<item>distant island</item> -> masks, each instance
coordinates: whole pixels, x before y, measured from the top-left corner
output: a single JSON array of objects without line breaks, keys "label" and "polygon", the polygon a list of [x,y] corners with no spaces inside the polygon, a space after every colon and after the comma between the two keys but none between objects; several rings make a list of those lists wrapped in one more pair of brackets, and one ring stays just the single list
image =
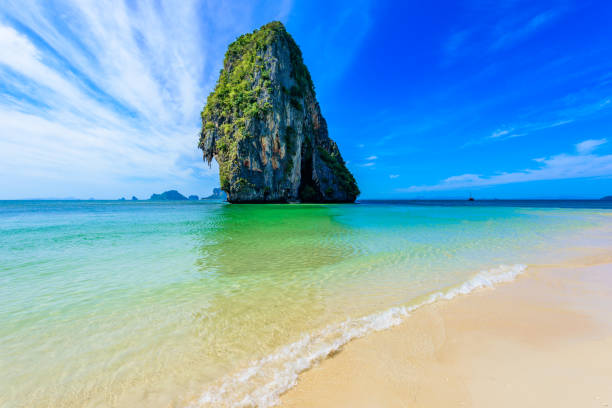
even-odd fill
[{"label": "distant island", "polygon": [[154,201],[185,201],[189,199],[183,195],[176,190],[170,190],[159,194],[152,194],[149,200]]},{"label": "distant island", "polygon": [[612,201],[612,196],[605,196],[600,199],[600,200],[611,201]]},{"label": "distant island", "polygon": [[327,126],[315,94],[314,85],[298,46],[281,22],[272,22],[251,33],[243,35],[229,45],[215,90],[209,95],[202,114],[202,126],[199,145],[208,164],[215,158],[219,166],[221,189],[227,193],[228,201],[235,203],[258,202],[354,202],[360,192],[353,176],[347,168],[336,143],[329,138]]},{"label": "distant island", "polygon": [[205,197],[202,197],[201,200],[226,200],[227,196],[225,192],[219,188],[214,188],[213,190],[213,194],[209,196]]},{"label": "distant island", "polygon": [[[190,195],[187,197],[176,190],[169,190],[159,194],[152,194],[149,200],[152,201],[199,201],[200,199],[198,195]],[[226,194],[219,188],[213,188],[213,194],[207,197],[202,197],[202,200],[223,200],[226,198]],[[137,200],[137,198],[133,196],[132,200]]]}]

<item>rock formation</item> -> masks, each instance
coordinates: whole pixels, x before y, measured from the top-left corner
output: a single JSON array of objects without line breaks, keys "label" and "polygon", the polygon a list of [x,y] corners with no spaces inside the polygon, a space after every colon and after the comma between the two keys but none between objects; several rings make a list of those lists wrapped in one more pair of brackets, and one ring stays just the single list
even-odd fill
[{"label": "rock formation", "polygon": [[347,168],[335,142],[329,138],[326,121],[321,114],[310,75],[303,62],[300,49],[280,22],[272,22],[251,33],[242,36],[229,46],[215,90],[210,94],[202,114],[202,128],[199,145],[208,164],[215,158],[219,166],[221,189],[227,193],[229,202],[353,202],[360,193],[353,176]]},{"label": "rock formation", "polygon": [[225,192],[219,188],[213,188],[213,191],[211,195],[206,197],[202,197],[201,200],[226,200],[227,196]]},{"label": "rock formation", "polygon": [[155,194],[151,195],[150,200],[155,201],[180,201],[187,200],[187,198],[176,190],[170,190],[159,194]]}]

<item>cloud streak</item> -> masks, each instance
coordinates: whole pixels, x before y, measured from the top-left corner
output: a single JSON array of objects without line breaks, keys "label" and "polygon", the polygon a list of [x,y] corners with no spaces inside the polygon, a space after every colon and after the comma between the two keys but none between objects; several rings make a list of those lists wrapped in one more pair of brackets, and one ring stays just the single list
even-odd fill
[{"label": "cloud streak", "polygon": [[600,86],[593,88],[587,88],[578,94],[574,93],[566,95],[558,100],[551,101],[545,109],[541,107],[524,113],[524,121],[518,121],[511,126],[500,126],[488,135],[484,137],[466,142],[463,147],[486,143],[503,141],[509,139],[526,136],[542,130],[551,129],[570,124],[583,119],[606,115],[610,114],[612,106],[611,90],[606,88],[602,90]]},{"label": "cloud streak", "polygon": [[[162,188],[177,187],[201,194],[218,183],[215,169],[205,167],[197,147],[199,113],[216,77],[226,45],[239,34],[252,29],[258,5],[246,2],[203,2],[192,0],[177,2],[113,2],[112,7],[102,2],[84,0],[53,3],[34,1],[24,7],[22,2],[6,0],[0,13],[0,176],[12,181],[11,199],[25,196],[72,195],[76,189],[100,197],[134,194],[147,195]],[[282,1],[269,8],[266,20],[287,14],[292,2]]]},{"label": "cloud streak", "polygon": [[576,144],[576,153],[569,154],[563,153],[544,158],[533,159],[538,165],[537,167],[511,172],[504,172],[487,176],[476,174],[464,174],[449,177],[436,184],[430,185],[420,185],[397,189],[398,192],[415,192],[446,191],[477,187],[484,187],[497,185],[528,182],[532,181],[600,177],[612,177],[612,154],[596,155],[593,150],[607,142],[605,138],[596,140],[586,140]]},{"label": "cloud streak", "polygon": [[579,154],[588,154],[595,150],[597,147],[606,143],[607,143],[607,139],[605,138],[601,138],[603,139],[592,139],[586,140],[577,144],[576,145],[576,149]]},{"label": "cloud streak", "polygon": [[568,5],[561,3],[552,8],[546,9],[539,8],[536,3],[524,1],[515,1],[505,4],[494,2],[495,7],[491,7],[487,2],[477,2],[467,6],[467,11],[478,18],[474,17],[479,23],[471,20],[469,26],[459,26],[450,34],[442,45],[442,50],[445,55],[444,64],[447,65],[455,61],[459,58],[465,57],[479,50],[485,50],[489,53],[495,53],[511,47],[529,38],[553,23],[568,11]]},{"label": "cloud streak", "polygon": [[541,12],[532,17],[527,20],[517,20],[511,29],[502,24],[503,30],[502,28],[503,34],[498,36],[497,40],[492,44],[491,49],[496,50],[507,47],[528,37],[556,19],[565,11],[562,7],[558,9],[552,9]]}]

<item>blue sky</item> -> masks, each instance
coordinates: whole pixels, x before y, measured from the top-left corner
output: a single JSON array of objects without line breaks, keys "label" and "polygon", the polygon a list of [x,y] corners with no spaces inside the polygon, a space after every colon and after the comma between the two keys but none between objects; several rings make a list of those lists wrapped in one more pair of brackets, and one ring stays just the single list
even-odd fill
[{"label": "blue sky", "polygon": [[217,167],[206,167],[197,148],[200,110],[218,75],[226,47],[234,38],[272,20],[282,20],[301,47],[313,79],[330,132],[362,189],[362,198],[462,198],[471,193],[478,198],[546,198],[569,197],[595,198],[612,193],[612,3],[605,1],[575,1],[467,0],[427,2],[415,1],[161,1],[113,1],[111,6],[98,1],[2,1],[0,19],[0,198],[54,197],[109,198],[140,196],[175,188],[186,194],[207,195],[218,183]]}]

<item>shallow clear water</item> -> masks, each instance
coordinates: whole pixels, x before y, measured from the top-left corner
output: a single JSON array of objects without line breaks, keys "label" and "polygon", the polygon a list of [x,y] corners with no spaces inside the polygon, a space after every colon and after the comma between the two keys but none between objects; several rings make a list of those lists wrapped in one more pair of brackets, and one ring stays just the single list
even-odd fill
[{"label": "shallow clear water", "polygon": [[278,393],[291,385],[296,373],[350,338],[393,324],[405,314],[405,307],[434,292],[464,282],[483,270],[532,262],[540,255],[611,221],[610,209],[509,207],[500,205],[438,206],[397,203],[365,203],[357,205],[233,205],[205,202],[163,203],[148,202],[36,201],[28,202],[0,202],[0,362],[3,372],[0,382],[0,407],[188,406],[270,404]]}]

